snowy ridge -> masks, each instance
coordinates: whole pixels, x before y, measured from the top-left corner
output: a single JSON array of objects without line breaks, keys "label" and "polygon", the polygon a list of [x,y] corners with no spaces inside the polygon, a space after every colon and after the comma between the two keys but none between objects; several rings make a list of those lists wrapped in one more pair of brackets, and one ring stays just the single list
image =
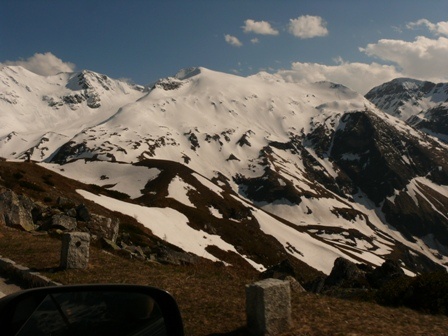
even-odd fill
[{"label": "snowy ridge", "polygon": [[[0,150],[0,155],[6,157],[19,157],[30,148],[38,146],[47,133],[56,133],[63,137],[70,138],[84,129],[95,125],[110,117],[122,106],[134,101],[143,95],[142,88],[130,85],[124,82],[113,80],[104,75],[100,75],[90,71],[83,71],[79,73],[61,73],[57,75],[46,77],[37,75],[19,66],[7,66],[0,71],[0,83],[2,84],[0,94],[0,108],[2,112],[0,116],[0,137],[4,142],[13,140],[14,152],[3,146]],[[40,161],[51,155],[54,152],[49,149],[44,153],[32,154],[32,158]],[[64,143],[68,139],[62,139],[57,144],[57,148]]]},{"label": "snowy ridge", "polygon": [[[0,98],[1,118],[0,156],[12,159],[32,158],[46,168],[68,177],[129,195],[128,203],[78,191],[85,197],[120,212],[136,217],[156,235],[187,251],[209,259],[227,261],[212,253],[211,246],[231,254],[236,254],[258,270],[269,265],[278,251],[328,274],[336,257],[343,256],[354,261],[378,265],[391,256],[398,258],[409,273],[448,265],[448,197],[448,162],[447,147],[393,116],[386,114],[363,96],[341,85],[325,82],[310,84],[288,83],[272,75],[263,73],[245,78],[201,68],[184,69],[174,76],[162,79],[146,90],[90,71],[45,77],[33,74],[20,67],[6,67],[0,73],[3,85]],[[402,79],[393,84],[414,93],[430,84]],[[441,103],[442,93],[435,98],[436,84],[429,92],[427,101]],[[402,114],[410,113],[404,104]],[[389,92],[386,87],[376,92]]]}]

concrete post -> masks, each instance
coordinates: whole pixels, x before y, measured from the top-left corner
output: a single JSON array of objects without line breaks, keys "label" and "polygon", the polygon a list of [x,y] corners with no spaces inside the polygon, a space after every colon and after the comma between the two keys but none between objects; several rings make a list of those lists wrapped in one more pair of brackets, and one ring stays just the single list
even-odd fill
[{"label": "concrete post", "polygon": [[246,286],[246,303],[247,325],[248,329],[255,335],[277,335],[290,329],[292,324],[291,313],[291,291],[289,282],[276,279],[266,279]]},{"label": "concrete post", "polygon": [[74,232],[63,234],[62,238],[61,261],[61,268],[66,269],[82,269],[87,267],[89,259],[90,236],[88,233]]}]

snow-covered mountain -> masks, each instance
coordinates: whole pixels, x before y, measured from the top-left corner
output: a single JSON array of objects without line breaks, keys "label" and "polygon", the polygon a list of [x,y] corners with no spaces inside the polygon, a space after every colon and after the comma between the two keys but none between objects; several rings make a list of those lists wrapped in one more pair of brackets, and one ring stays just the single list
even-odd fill
[{"label": "snow-covered mountain", "polygon": [[132,102],[143,96],[143,87],[132,85],[122,81],[112,80],[106,76],[89,71],[83,71],[79,73],[61,73],[55,76],[45,77],[33,73],[19,66],[3,67],[0,73],[1,90],[0,95],[0,139],[1,145],[0,156],[7,157],[22,157],[26,152],[31,155],[32,159],[40,161],[46,158],[62,145],[84,129],[96,125],[116,113],[117,108]]},{"label": "snow-covered mountain", "polygon": [[83,196],[110,208],[136,217],[156,235],[188,252],[204,257],[231,263],[231,255],[237,255],[259,270],[285,255],[328,274],[336,257],[342,256],[354,261],[378,265],[388,258],[399,259],[409,272],[433,269],[438,265],[448,266],[448,164],[447,146],[378,109],[363,96],[341,85],[325,82],[310,84],[288,83],[275,76],[263,73],[246,78],[199,68],[181,70],[176,76],[162,79],[146,90],[90,71],[46,77],[35,75],[19,67],[6,67],[1,71],[0,112],[0,155],[9,159],[31,159],[41,162],[42,166],[83,182],[100,185],[129,195],[128,203],[80,191]]},{"label": "snow-covered mountain", "polygon": [[380,109],[392,115],[405,121],[414,127],[436,137],[445,142],[448,142],[448,83],[435,83],[406,78],[398,78],[374,88],[364,96],[373,103]]}]

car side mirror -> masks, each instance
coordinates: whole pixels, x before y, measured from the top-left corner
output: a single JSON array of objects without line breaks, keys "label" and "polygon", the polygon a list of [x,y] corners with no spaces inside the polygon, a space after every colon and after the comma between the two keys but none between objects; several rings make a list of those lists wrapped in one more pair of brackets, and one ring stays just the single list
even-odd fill
[{"label": "car side mirror", "polygon": [[22,291],[0,299],[0,329],[2,335],[80,335],[84,336],[93,335],[97,336],[106,335],[128,335],[141,336],[145,335],[164,336],[184,336],[181,316],[176,302],[170,294],[165,291],[152,287],[132,285],[108,284],[106,285],[84,285],[49,287],[40,288]]}]

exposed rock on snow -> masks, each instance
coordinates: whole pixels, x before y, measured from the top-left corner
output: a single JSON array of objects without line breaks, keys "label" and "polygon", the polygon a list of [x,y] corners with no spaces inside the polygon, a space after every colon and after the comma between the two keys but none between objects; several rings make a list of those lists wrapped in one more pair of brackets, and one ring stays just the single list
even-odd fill
[{"label": "exposed rock on snow", "polygon": [[[307,84],[288,83],[263,74],[246,78],[199,68],[181,70],[176,76],[160,80],[148,90],[89,71],[45,77],[39,76],[19,67],[4,67],[0,72],[1,83],[0,156],[10,159],[31,159],[56,172],[106,189],[115,195],[117,202],[94,195],[83,195],[125,214],[146,214],[138,220],[161,239],[166,235],[170,243],[189,253],[214,260],[233,260],[234,255],[259,270],[286,257],[307,264],[328,275],[338,257],[379,267],[390,255],[404,263],[408,273],[448,266],[448,149],[443,142],[447,93],[447,86],[404,79],[394,81],[373,91],[367,96],[372,102],[343,86],[326,82]],[[76,217],[95,237],[114,240],[114,222],[83,214],[78,209]],[[88,223],[96,221],[107,231],[90,229]],[[72,207],[63,211],[66,216],[75,216]],[[187,236],[190,241],[180,240],[179,235]],[[390,114],[381,112],[373,103]],[[268,247],[278,254],[266,252]],[[422,133],[408,124],[427,132]],[[407,124],[393,115],[407,120]]]}]

